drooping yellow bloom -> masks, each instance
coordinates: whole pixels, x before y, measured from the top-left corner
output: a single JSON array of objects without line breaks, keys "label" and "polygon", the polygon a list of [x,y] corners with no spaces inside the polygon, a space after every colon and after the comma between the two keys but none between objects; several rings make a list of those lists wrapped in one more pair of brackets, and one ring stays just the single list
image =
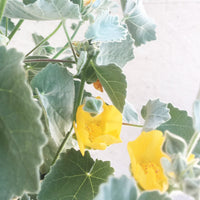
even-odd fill
[{"label": "drooping yellow bloom", "polygon": [[91,3],[93,3],[97,0],[83,0],[83,5],[86,6],[90,4]]},{"label": "drooping yellow bloom", "polygon": [[161,148],[164,141],[164,138],[161,131],[153,130],[154,131],[146,132],[142,132],[139,137],[135,140],[131,142],[128,143],[128,151],[130,156],[131,162],[131,170],[133,175],[135,179],[141,187],[145,190],[155,190],[166,191],[168,187],[168,182],[167,178],[164,173],[160,160],[163,156],[168,158],[168,156],[162,152]]},{"label": "drooping yellow bloom", "polygon": [[90,113],[87,112],[83,110],[83,105],[79,106],[77,110],[76,117],[76,126],[74,122],[74,127],[77,139],[81,153],[84,155],[85,148],[90,147],[88,148],[104,150],[109,145],[122,142],[120,136],[121,129],[122,123],[122,114],[112,105],[106,105],[104,101],[103,104],[103,111],[99,114],[95,116],[91,116]]}]

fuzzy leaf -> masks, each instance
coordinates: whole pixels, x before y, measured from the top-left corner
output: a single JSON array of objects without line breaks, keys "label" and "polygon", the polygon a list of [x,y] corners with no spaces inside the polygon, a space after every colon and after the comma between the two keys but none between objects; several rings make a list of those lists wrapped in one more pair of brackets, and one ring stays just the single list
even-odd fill
[{"label": "fuzzy leaf", "polygon": [[87,51],[81,51],[80,55],[78,59],[77,66],[77,74],[78,76],[81,72],[87,60]]},{"label": "fuzzy leaf", "polygon": [[70,129],[72,122],[72,118],[74,102],[74,97],[75,93],[74,88],[73,78],[66,68],[63,67],[58,64],[48,64],[44,69],[35,76],[31,82],[32,88],[37,88],[37,92],[45,110],[47,114],[47,117],[49,122],[49,126],[52,138],[53,138],[58,146],[62,140],[66,132]]},{"label": "fuzzy leaf", "polygon": [[131,124],[138,123],[139,119],[138,121],[138,114],[134,108],[130,103],[126,101],[124,106],[123,115],[123,122],[125,122]]},{"label": "fuzzy leaf", "polygon": [[14,49],[7,50],[5,47],[1,46],[0,49],[0,159],[0,199],[5,200],[9,200],[14,196],[18,196],[22,195],[24,191],[31,192],[36,192],[39,188],[39,167],[42,161],[41,153],[42,154],[41,149],[46,142],[45,137],[40,120],[39,121],[41,113],[39,108],[32,97],[32,93],[26,82],[25,73],[22,66],[23,55]]},{"label": "fuzzy leaf", "polygon": [[135,0],[121,0],[121,4],[123,9],[125,20],[126,18],[125,23],[127,24],[128,28],[129,31],[135,41],[135,45],[138,46],[142,45],[140,44],[144,44],[148,41],[151,41],[156,39],[156,35],[155,30],[156,26],[152,20],[152,19],[148,17],[144,8],[141,0],[137,0],[137,4]]},{"label": "fuzzy leaf", "polygon": [[127,31],[119,22],[118,16],[113,16],[107,13],[107,12],[105,13],[104,13],[98,17],[97,18],[95,22],[89,26],[87,31],[85,35],[86,39],[90,40],[91,38],[93,42],[119,42],[126,39]]},{"label": "fuzzy leaf", "polygon": [[143,125],[143,130],[147,132],[155,129],[161,124],[169,120],[170,118],[169,109],[167,108],[167,104],[160,102],[158,98],[157,100],[149,100],[148,103],[144,106],[143,107],[141,111],[142,116],[145,120],[144,127]]},{"label": "fuzzy leaf", "polygon": [[133,179],[127,178],[126,176],[122,176],[121,178],[110,177],[107,183],[102,184],[100,187],[99,192],[95,199],[93,200],[136,200],[137,198],[137,190],[136,185]]},{"label": "fuzzy leaf", "polygon": [[99,80],[103,87],[106,91],[111,100],[117,109],[121,112],[123,112],[123,108],[125,103],[126,94],[126,90],[127,86],[126,79],[125,75],[123,74],[121,69],[115,65],[113,64],[109,64],[111,65],[103,66],[97,66],[93,65],[93,67]]},{"label": "fuzzy leaf", "polygon": [[34,20],[56,20],[65,18],[76,19],[80,19],[80,15],[79,6],[73,3],[69,0],[50,0],[52,1],[46,0],[38,0],[31,4],[26,5],[20,0],[8,0],[6,6],[5,10],[4,15],[11,18],[16,18]]},{"label": "fuzzy leaf", "polygon": [[147,192],[142,192],[142,193],[139,198],[138,200],[171,200],[171,198],[164,193],[164,195],[162,192],[162,194],[158,191],[145,191]]},{"label": "fuzzy leaf", "polygon": [[126,38],[126,40],[122,40],[121,42],[116,42],[102,43],[100,47],[100,52],[97,57],[97,59],[96,61],[98,65],[105,65],[113,63],[122,68],[123,67],[127,64],[126,63],[134,58],[133,51],[133,41],[129,34],[128,34]]},{"label": "fuzzy leaf", "polygon": [[108,176],[112,174],[114,170],[110,166],[109,161],[105,162],[98,160],[95,161],[90,157],[89,152],[86,152],[84,158],[79,151],[75,151],[73,148],[65,153],[61,154],[61,157],[51,169],[51,170],[45,178],[39,195],[39,200],[56,200],[61,199],[70,200],[74,199],[75,200],[93,200],[98,191],[99,185],[102,183],[106,182]]}]

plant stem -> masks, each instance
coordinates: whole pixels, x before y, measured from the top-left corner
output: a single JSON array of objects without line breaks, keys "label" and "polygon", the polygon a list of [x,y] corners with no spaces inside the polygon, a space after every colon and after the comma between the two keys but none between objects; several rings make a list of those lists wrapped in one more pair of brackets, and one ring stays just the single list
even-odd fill
[{"label": "plant stem", "polygon": [[24,63],[28,63],[41,62],[55,62],[70,63],[77,63],[75,61],[67,60],[52,59],[26,59],[25,58]]},{"label": "plant stem", "polygon": [[72,51],[74,58],[77,64],[77,58],[75,52],[75,51],[71,42],[71,40],[68,33],[65,25],[65,21],[63,19],[63,27],[68,40],[68,42]]},{"label": "plant stem", "polygon": [[61,21],[54,31],[45,38],[37,45],[29,52],[27,53],[25,57],[29,56],[29,55],[44,43],[50,38],[58,31],[62,24],[62,23]]},{"label": "plant stem", "polygon": [[189,143],[187,151],[187,160],[191,154],[196,146],[197,143],[200,138],[200,133],[199,132],[195,132],[192,137]]},{"label": "plant stem", "polygon": [[69,131],[66,135],[61,144],[59,147],[59,149],[58,149],[54,158],[52,162],[51,166],[55,164],[55,163],[59,157],[60,153],[63,151],[64,147],[68,140],[71,135],[71,133],[73,129],[73,125],[72,125],[70,130]]},{"label": "plant stem", "polygon": [[8,17],[6,17],[6,26],[5,35],[7,38],[8,34]]},{"label": "plant stem", "polygon": [[122,125],[133,126],[134,127],[138,127],[142,128],[144,126],[142,125],[132,124],[126,123],[122,123]]},{"label": "plant stem", "polygon": [[9,42],[8,43],[10,42],[13,37],[20,27],[24,21],[22,18],[21,20],[19,20],[15,27],[9,35],[8,38],[9,38]]},{"label": "plant stem", "polygon": [[7,1],[8,0],[1,0],[0,7],[0,23],[4,12],[4,11]]},{"label": "plant stem", "polygon": [[[71,40],[73,40],[77,33],[83,22],[81,21],[80,21],[75,30],[72,36],[71,35]],[[69,45],[69,43],[65,43],[67,44],[59,51],[58,51],[56,55],[54,55],[53,59],[57,58]]]}]

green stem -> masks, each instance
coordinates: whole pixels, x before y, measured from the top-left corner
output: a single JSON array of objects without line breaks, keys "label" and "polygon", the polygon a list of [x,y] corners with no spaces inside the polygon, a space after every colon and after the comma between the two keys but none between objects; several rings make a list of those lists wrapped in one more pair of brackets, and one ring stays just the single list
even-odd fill
[{"label": "green stem", "polygon": [[135,127],[139,127],[142,128],[144,126],[142,125],[132,124],[126,123],[122,123],[122,125],[131,126]]},{"label": "green stem", "polygon": [[200,133],[199,132],[195,132],[192,137],[189,143],[187,151],[187,160],[191,154],[196,146],[197,143],[200,138]]},{"label": "green stem", "polygon": [[54,158],[51,165],[54,165],[57,160],[58,159],[60,154],[63,150],[65,145],[70,137],[73,129],[73,125],[72,125],[70,130],[69,131],[66,135],[64,139],[59,147],[59,149],[58,149]]},{"label": "green stem", "polygon": [[70,63],[77,63],[75,61],[67,60],[53,59],[26,59],[25,58],[24,63],[28,63],[41,62],[55,62]]},{"label": "green stem", "polygon": [[28,56],[39,47],[44,43],[50,38],[58,31],[62,24],[62,23],[61,21],[54,31],[45,38],[37,45],[29,52],[26,54],[26,58]]},{"label": "green stem", "polygon": [[65,21],[63,21],[63,26],[65,33],[67,37],[68,42],[72,51],[74,58],[77,64],[77,58],[75,52],[75,51],[71,42],[71,40],[68,33],[67,29],[65,25]]},{"label": "green stem", "polygon": [[6,17],[6,27],[5,34],[7,38],[8,35],[8,17]]},{"label": "green stem", "polygon": [[[61,53],[64,53],[62,52],[66,50],[64,49],[67,49],[69,45],[69,43],[65,43],[67,44],[59,51],[58,51],[56,55],[54,55],[53,59],[57,58]],[[73,40],[77,33],[83,22],[81,21],[80,21],[75,30],[72,36],[71,35],[71,40]]]},{"label": "green stem", "polygon": [[13,37],[20,27],[24,21],[22,18],[21,20],[19,20],[15,27],[9,35],[8,37],[9,39],[9,43]]},{"label": "green stem", "polygon": [[8,0],[1,0],[0,3],[0,23],[4,12],[4,11],[7,1]]}]

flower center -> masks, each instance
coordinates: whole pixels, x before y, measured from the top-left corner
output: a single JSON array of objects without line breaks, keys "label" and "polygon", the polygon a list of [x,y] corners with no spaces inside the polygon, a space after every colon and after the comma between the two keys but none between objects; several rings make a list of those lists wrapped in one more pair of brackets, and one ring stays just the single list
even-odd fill
[{"label": "flower center", "polygon": [[99,136],[103,134],[102,126],[100,121],[96,121],[95,123],[93,122],[89,123],[86,127],[86,131],[87,130],[89,134],[89,138],[91,141],[92,143],[94,139]]}]

